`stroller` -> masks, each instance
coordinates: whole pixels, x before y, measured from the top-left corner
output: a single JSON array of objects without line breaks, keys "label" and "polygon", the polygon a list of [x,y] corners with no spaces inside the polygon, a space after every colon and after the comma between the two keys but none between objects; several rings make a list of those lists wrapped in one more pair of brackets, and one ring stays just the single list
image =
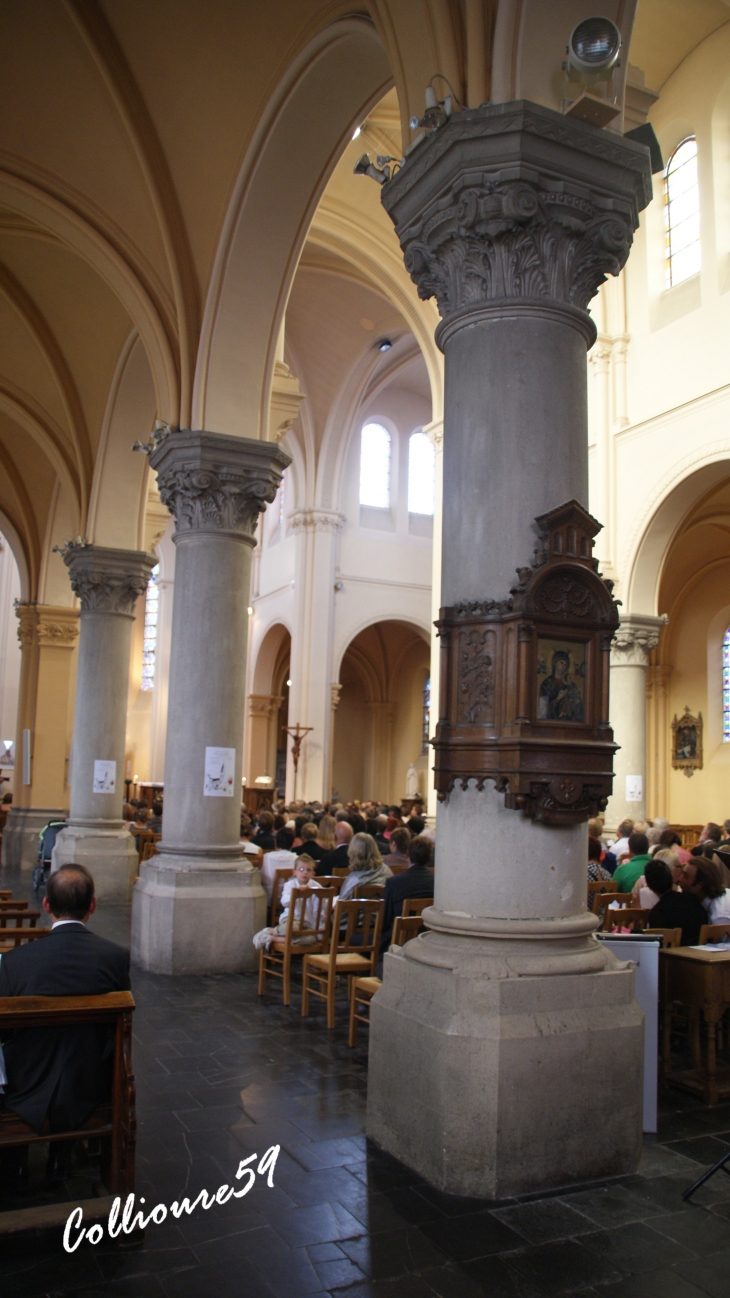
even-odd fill
[{"label": "stroller", "polygon": [[56,838],[61,829],[65,827],[67,822],[64,818],[48,822],[39,833],[39,841],[37,863],[33,872],[33,888],[36,893],[47,880],[50,874],[52,853]]}]

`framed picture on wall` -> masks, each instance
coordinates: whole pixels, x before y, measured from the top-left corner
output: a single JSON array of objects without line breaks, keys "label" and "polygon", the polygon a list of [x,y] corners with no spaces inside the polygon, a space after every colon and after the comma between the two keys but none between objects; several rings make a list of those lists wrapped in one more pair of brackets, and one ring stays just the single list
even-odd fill
[{"label": "framed picture on wall", "polygon": [[701,712],[695,717],[686,705],[683,715],[678,718],[676,713],[672,722],[672,765],[674,769],[681,769],[687,777],[691,777],[694,771],[703,768],[703,749],[702,745],[703,723]]}]

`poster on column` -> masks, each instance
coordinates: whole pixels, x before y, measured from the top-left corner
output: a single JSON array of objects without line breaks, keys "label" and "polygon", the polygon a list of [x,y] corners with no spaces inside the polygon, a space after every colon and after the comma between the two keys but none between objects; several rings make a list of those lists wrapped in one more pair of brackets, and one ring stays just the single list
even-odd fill
[{"label": "poster on column", "polygon": [[626,778],[626,802],[641,802],[643,799],[643,779],[641,775],[628,775]]},{"label": "poster on column", "polygon": [[236,748],[206,747],[205,754],[204,797],[234,797],[234,777],[236,753]]},{"label": "poster on column", "polygon": [[96,759],[94,763],[93,782],[93,793],[112,794],[116,792],[116,761]]}]

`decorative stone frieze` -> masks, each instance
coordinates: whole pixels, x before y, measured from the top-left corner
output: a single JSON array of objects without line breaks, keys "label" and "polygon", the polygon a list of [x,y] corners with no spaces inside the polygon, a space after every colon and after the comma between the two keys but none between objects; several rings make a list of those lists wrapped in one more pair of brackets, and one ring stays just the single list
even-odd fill
[{"label": "decorative stone frieze", "polygon": [[174,516],[178,534],[189,532],[214,532],[235,534],[253,546],[257,517],[275,497],[284,471],[291,459],[284,450],[270,442],[236,438],[209,432],[164,429],[153,437],[153,442],[139,447],[149,455],[150,466],[157,474],[160,498]]},{"label": "decorative stone frieze", "polygon": [[43,647],[72,648],[76,641],[79,629],[78,611],[71,608],[41,605],[16,603],[15,609],[19,624],[17,630],[18,638],[21,648],[28,648],[34,644]]},{"label": "decorative stone frieze", "polygon": [[658,646],[661,631],[667,620],[666,616],[657,617],[635,615],[622,619],[611,645],[611,667],[629,666],[648,667],[649,653]]},{"label": "decorative stone frieze", "polygon": [[146,589],[152,568],[157,561],[154,555],[139,551],[118,550],[89,544],[82,540],[67,543],[58,549],[68,569],[72,588],[81,602],[81,613],[110,613],[133,617],[136,600]]},{"label": "decorative stone frieze", "polygon": [[337,511],[324,509],[304,509],[295,512],[290,518],[290,528],[296,533],[308,531],[336,534],[342,531],[345,519],[343,515]]},{"label": "decorative stone frieze", "polygon": [[[583,312],[608,273],[617,275],[627,260],[640,210],[651,198],[645,149],[632,142],[617,138],[534,104],[522,102],[489,105],[455,114],[411,155],[382,192],[383,203],[395,223],[406,265],[422,299],[435,297],[444,322],[463,312],[523,303]],[[596,333],[591,321],[582,321],[584,330],[592,340]]]}]

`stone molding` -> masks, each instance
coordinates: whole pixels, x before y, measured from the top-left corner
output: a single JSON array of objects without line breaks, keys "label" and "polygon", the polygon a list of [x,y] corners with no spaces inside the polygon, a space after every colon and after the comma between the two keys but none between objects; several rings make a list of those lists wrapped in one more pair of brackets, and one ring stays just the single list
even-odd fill
[{"label": "stone molding", "polygon": [[19,643],[23,649],[35,645],[40,647],[73,648],[79,631],[79,615],[77,610],[65,607],[40,605],[33,603],[24,604],[18,603],[15,610],[19,625],[17,631]]},{"label": "stone molding", "polygon": [[254,546],[258,516],[275,498],[283,472],[292,458],[279,446],[266,441],[238,438],[210,432],[164,428],[154,434],[152,442],[138,447],[149,455],[150,467],[157,473],[159,496],[176,521],[176,537],[188,533],[225,533],[236,536]]},{"label": "stone molding", "polygon": [[633,615],[623,619],[615,635],[611,645],[611,667],[630,666],[647,667],[650,652],[657,647],[662,629],[668,620],[666,615],[656,617],[645,615]]},{"label": "stone molding", "polygon": [[251,717],[262,717],[269,719],[275,714],[283,700],[283,696],[258,695],[252,694],[249,697],[249,713]]},{"label": "stone molding", "polygon": [[343,687],[341,683],[337,682],[331,684],[331,706],[333,711],[336,711],[339,704],[342,690]]},{"label": "stone molding", "polygon": [[289,519],[291,530],[296,534],[308,531],[336,534],[341,533],[345,520],[344,515],[337,511],[324,509],[303,509],[292,514]]},{"label": "stone molding", "polygon": [[82,540],[68,543],[59,550],[68,569],[72,589],[80,600],[82,613],[109,613],[133,616],[136,600],[147,588],[151,570],[157,561],[155,555],[140,551],[133,551],[96,546]]},{"label": "stone molding", "polygon": [[383,203],[395,223],[407,268],[423,300],[435,296],[443,321],[480,309],[507,305],[512,309],[554,306],[569,323],[571,311],[589,339],[596,336],[592,321],[580,318],[607,274],[617,275],[626,262],[641,210],[653,197],[648,152],[634,143],[524,101],[461,111],[420,145],[382,191]]},{"label": "stone molding", "polygon": [[443,451],[444,422],[443,417],[435,420],[423,426],[423,431],[427,436],[437,454]]}]

